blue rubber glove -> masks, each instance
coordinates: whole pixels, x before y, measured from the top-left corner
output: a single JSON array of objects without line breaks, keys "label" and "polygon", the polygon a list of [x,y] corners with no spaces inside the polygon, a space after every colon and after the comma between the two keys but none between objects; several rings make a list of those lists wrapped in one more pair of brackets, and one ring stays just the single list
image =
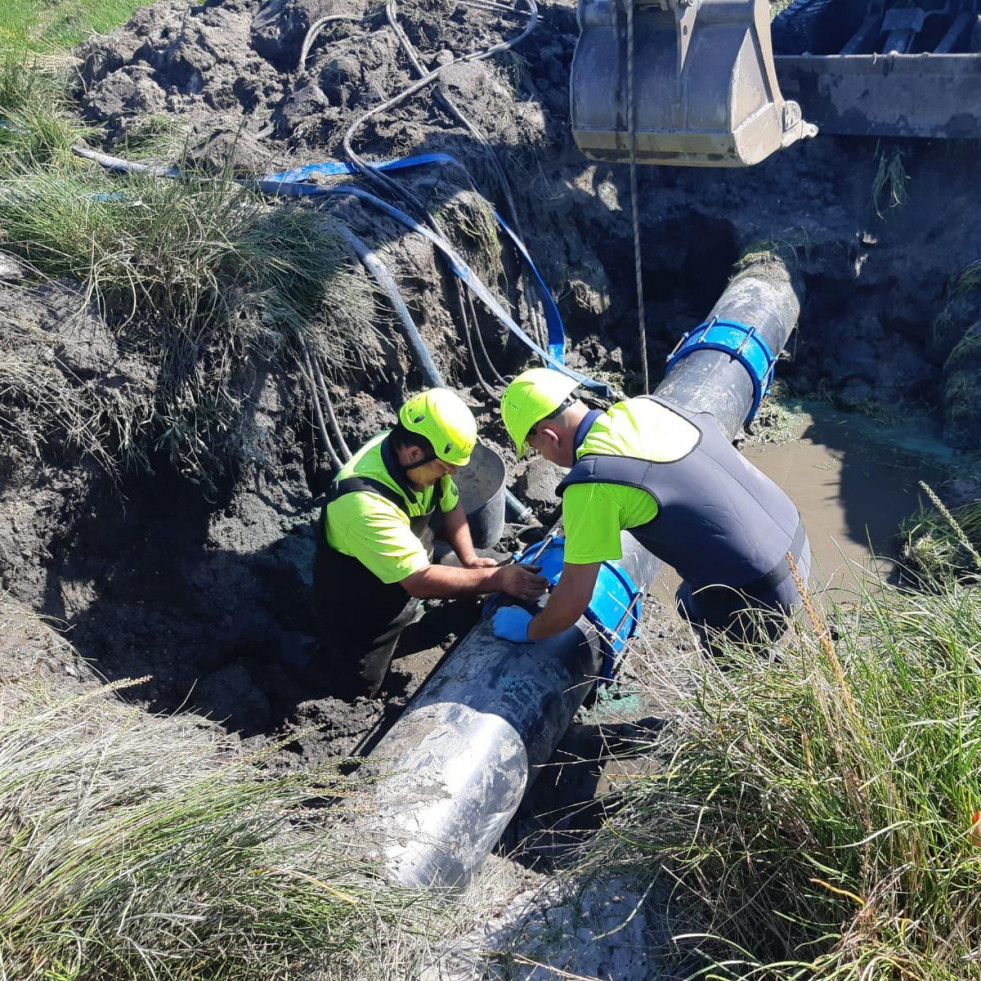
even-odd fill
[{"label": "blue rubber glove", "polygon": [[528,633],[529,624],[533,618],[529,612],[518,606],[506,606],[498,609],[493,615],[493,630],[496,637],[518,643],[531,643]]}]

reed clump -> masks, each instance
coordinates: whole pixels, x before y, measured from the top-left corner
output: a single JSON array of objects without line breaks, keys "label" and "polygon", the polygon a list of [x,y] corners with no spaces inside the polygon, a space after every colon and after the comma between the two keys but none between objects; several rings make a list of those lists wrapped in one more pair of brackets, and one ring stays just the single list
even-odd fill
[{"label": "reed clump", "polygon": [[831,608],[829,627],[813,602],[772,664],[757,651],[728,646],[720,663],[706,661],[696,672],[694,694],[680,691],[677,712],[643,750],[661,763],[648,775],[629,782],[611,803],[610,817],[589,860],[595,868],[617,868],[671,883],[674,920],[685,925],[674,942],[695,977],[808,981],[953,981],[972,976],[978,964],[981,915],[976,892],[981,863],[981,790],[978,772],[981,740],[981,592],[951,579],[935,582],[929,592],[912,593],[881,583],[848,608]]}]

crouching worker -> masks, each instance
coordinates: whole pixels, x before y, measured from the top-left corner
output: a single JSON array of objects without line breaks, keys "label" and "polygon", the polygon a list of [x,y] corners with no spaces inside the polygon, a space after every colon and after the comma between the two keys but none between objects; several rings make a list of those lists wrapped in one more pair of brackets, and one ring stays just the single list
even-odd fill
[{"label": "crouching worker", "polygon": [[[320,519],[314,575],[314,595],[323,656],[327,658],[324,681],[332,694],[349,699],[362,694],[374,697],[382,686],[402,631],[414,617],[420,599],[466,597],[501,591],[525,601],[540,597],[547,582],[533,572],[516,565],[499,567],[492,559],[477,557],[453,475],[468,464],[476,441],[476,423],[468,407],[453,391],[432,388],[409,399],[400,409],[397,426],[370,439],[336,475]],[[429,526],[438,508],[444,535],[463,567],[432,564],[433,529]]]},{"label": "crouching worker", "polygon": [[518,376],[502,394],[501,417],[521,456],[532,447],[550,461],[571,471],[559,485],[566,542],[562,575],[543,610],[534,617],[518,606],[500,608],[493,621],[496,635],[512,641],[534,641],[553,635],[573,625],[590,602],[601,562],[622,557],[620,534],[625,529],[653,554],[676,569],[683,581],[677,597],[680,612],[694,625],[710,650],[719,631],[739,641],[764,642],[777,638],[786,628],[786,616],[801,602],[786,557],[789,552],[806,582],[811,554],[798,511],[784,492],[737,451],[708,412],[693,414],[650,395],[619,402],[604,412],[590,409],[574,396],[575,382],[554,370],[532,369]]}]

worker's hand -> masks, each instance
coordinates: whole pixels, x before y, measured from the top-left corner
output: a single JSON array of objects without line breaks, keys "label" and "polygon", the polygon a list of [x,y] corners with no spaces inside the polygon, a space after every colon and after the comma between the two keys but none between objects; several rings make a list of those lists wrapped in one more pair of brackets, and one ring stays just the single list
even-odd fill
[{"label": "worker's hand", "polygon": [[499,571],[496,584],[498,590],[516,598],[526,600],[533,600],[538,598],[547,590],[549,580],[538,574],[539,566],[526,566],[515,563],[510,565],[502,567]]},{"label": "worker's hand", "polygon": [[464,568],[472,569],[479,568],[487,568],[497,566],[497,560],[487,557],[480,557],[475,555],[466,561],[460,561]]},{"label": "worker's hand", "polygon": [[529,612],[520,607],[514,606],[500,607],[493,615],[493,630],[496,637],[513,642],[522,643],[531,642],[528,633],[529,625],[533,617]]}]

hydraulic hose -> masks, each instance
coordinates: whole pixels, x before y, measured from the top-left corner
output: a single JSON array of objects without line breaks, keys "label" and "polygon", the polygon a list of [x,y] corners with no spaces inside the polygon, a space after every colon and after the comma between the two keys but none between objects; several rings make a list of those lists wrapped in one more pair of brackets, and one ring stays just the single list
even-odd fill
[{"label": "hydraulic hose", "polygon": [[306,342],[301,337],[301,348],[304,365],[303,373],[307,383],[313,409],[318,434],[320,438],[321,445],[332,465],[338,471],[344,463],[335,450],[328,434],[319,398],[310,355]]},{"label": "hydraulic hose", "polygon": [[[366,120],[377,114],[395,106],[411,95],[429,85],[439,77],[442,68],[426,74],[414,84],[410,85],[390,99],[370,109],[352,122],[344,134],[343,144],[346,155],[368,179],[397,197],[405,201],[421,215],[437,235],[445,239],[442,230],[423,204],[408,190],[362,159],[354,150],[352,144],[353,135]],[[483,51],[471,53],[456,59],[450,63],[459,63],[483,60],[497,53],[505,51],[517,44],[533,30],[537,20],[537,8],[535,0],[525,0],[530,9],[529,23],[515,38],[500,42]],[[456,287],[458,312],[465,329],[469,330],[468,312],[458,287]]]},{"label": "hydraulic hose", "polygon": [[327,24],[338,21],[350,21],[361,22],[367,18],[361,16],[340,14],[334,14],[322,17],[313,22],[307,32],[301,47],[297,69],[300,72],[304,71],[307,58],[314,42],[322,30]]},{"label": "hydraulic hose", "polygon": [[428,383],[436,387],[446,387],[442,377],[402,297],[397,285],[387,268],[365,242],[357,236],[344,223],[338,222],[334,225],[354,253],[387,294],[403,327],[407,341]]},{"label": "hydraulic hose", "polygon": [[[389,99],[373,107],[354,120],[345,132],[343,139],[344,150],[350,160],[367,176],[371,177],[397,195],[405,199],[407,192],[360,158],[353,149],[352,142],[355,133],[369,118],[396,106],[407,98],[436,81],[445,65],[427,73]],[[480,61],[510,49],[518,44],[533,31],[537,23],[538,14],[536,0],[523,0],[529,6],[529,20],[521,32],[512,39],[500,42],[483,51],[471,53],[454,59],[448,64],[455,64]],[[420,213],[426,213],[423,207]]]},{"label": "hydraulic hose", "polygon": [[[584,388],[592,389],[603,395],[611,395],[609,386],[570,372],[564,366],[564,330],[556,304],[522,241],[495,211],[498,222],[528,264],[532,275],[538,284],[546,315],[550,356],[517,327],[507,314],[502,321],[549,364],[577,379]],[[320,196],[337,193],[338,189],[304,182],[313,175],[339,175],[351,173],[353,165],[334,163],[322,163],[305,166],[259,179],[240,179],[235,182],[273,196],[292,197]],[[78,155],[98,163],[105,168],[121,172],[144,173],[152,176],[181,179],[185,176],[177,168],[136,163],[76,145],[72,149]],[[384,205],[394,217],[431,238],[444,254],[455,256],[457,264],[453,271],[466,270],[465,275],[480,283],[442,235],[425,231],[405,213],[358,189],[347,189],[367,200]],[[457,162],[447,154],[431,154],[384,163],[384,169],[395,169],[429,163]],[[493,313],[502,308],[494,300],[490,305]],[[468,323],[458,295],[465,327]],[[480,284],[480,288],[487,295],[486,287]],[[466,341],[471,344],[468,330]],[[485,382],[482,387],[489,389]]]},{"label": "hydraulic hose", "polygon": [[[461,124],[485,152],[505,200],[509,219],[519,239],[524,237],[508,180],[498,155],[484,134],[463,111],[453,99],[440,79],[436,92],[437,98],[457,121]],[[387,21],[419,76],[424,76],[426,72],[413,45],[397,20],[395,0],[388,0],[385,8]],[[541,344],[544,339],[544,331],[539,321],[537,308],[529,301],[532,322]],[[483,344],[482,336],[478,330],[478,336],[484,356],[493,373],[502,385],[506,384],[505,380],[498,374]],[[531,293],[527,279],[527,272],[523,270],[522,277],[529,298]],[[468,180],[476,187],[473,177],[467,172]]]},{"label": "hydraulic hose", "polygon": [[513,334],[550,366],[573,379],[581,386],[607,396],[613,394],[607,384],[589,378],[571,369],[531,339],[513,319],[448,242],[425,227],[406,213],[367,191],[351,185],[342,185],[334,188],[324,189],[331,195],[348,194],[362,200],[385,213],[407,227],[429,239],[448,259],[454,274],[466,284]]}]

